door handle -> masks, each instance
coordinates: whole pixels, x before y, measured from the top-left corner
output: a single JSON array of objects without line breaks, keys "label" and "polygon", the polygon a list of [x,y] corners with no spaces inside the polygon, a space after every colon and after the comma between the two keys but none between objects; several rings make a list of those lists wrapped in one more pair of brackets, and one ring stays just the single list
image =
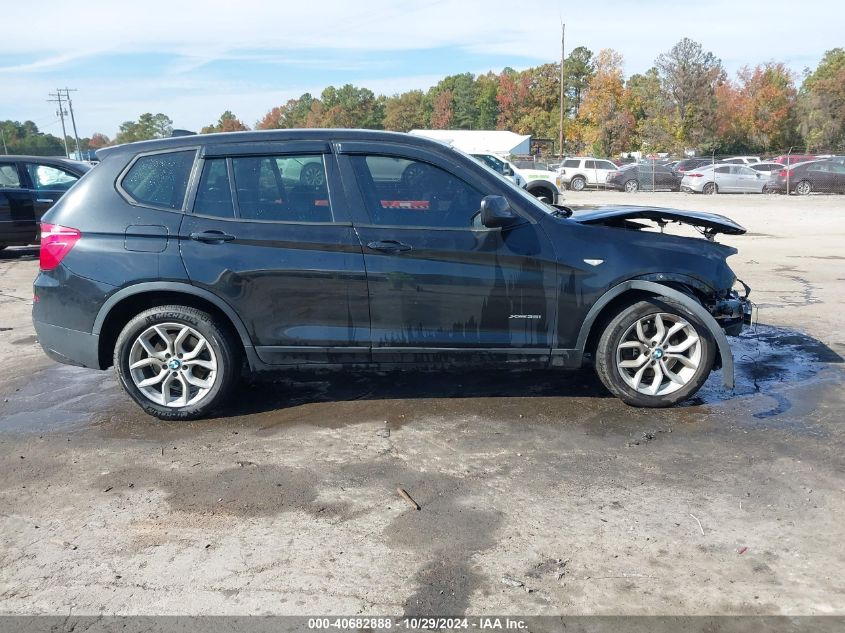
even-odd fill
[{"label": "door handle", "polygon": [[381,241],[377,241],[369,242],[366,246],[370,249],[379,251],[392,253],[408,251],[412,250],[412,246],[410,245],[393,240],[385,240]]},{"label": "door handle", "polygon": [[36,202],[41,203],[53,203],[54,201],[54,199],[44,198],[38,198],[37,197]]},{"label": "door handle", "polygon": [[209,244],[218,244],[232,241],[236,239],[234,235],[227,234],[216,230],[209,230],[211,231],[197,232],[192,232],[189,236],[191,240]]}]

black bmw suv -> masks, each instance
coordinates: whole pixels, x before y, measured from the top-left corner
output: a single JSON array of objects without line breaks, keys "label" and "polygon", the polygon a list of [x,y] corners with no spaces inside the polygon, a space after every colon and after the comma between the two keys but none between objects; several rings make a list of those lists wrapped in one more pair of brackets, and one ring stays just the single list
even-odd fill
[{"label": "black bmw suv", "polygon": [[[732,289],[736,280],[725,259],[737,251],[712,240],[717,233],[740,234],[745,229],[720,215],[638,207],[594,208],[579,212],[544,204],[465,154],[437,142],[405,134],[348,130],[282,130],[183,137],[130,144],[98,151],[101,163],[44,217],[41,229],[41,270],[34,283],[33,319],[41,346],[55,360],[96,369],[114,367],[125,390],[148,413],[168,420],[201,417],[222,404],[242,373],[307,367],[360,368],[523,366],[578,368],[589,359],[608,389],[630,405],[670,406],[696,393],[714,367],[722,366],[725,385],[733,385],[733,364],[726,334],[738,334],[748,317],[748,300]],[[696,226],[709,240],[641,230],[650,223],[682,222]]]}]

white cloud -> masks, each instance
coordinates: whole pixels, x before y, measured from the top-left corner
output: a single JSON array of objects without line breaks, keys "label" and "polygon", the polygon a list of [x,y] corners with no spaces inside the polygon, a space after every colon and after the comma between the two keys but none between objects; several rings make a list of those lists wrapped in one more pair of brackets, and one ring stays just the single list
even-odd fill
[{"label": "white cloud", "polygon": [[[236,72],[217,81],[205,80],[208,64],[219,61],[266,65],[270,76],[273,66],[351,74],[356,84],[387,94],[431,85],[454,68],[435,75],[430,67],[424,73],[395,65],[396,51],[460,47],[482,61],[489,56],[492,69],[511,57],[513,67],[556,60],[560,54],[560,17],[567,22],[566,51],[583,44],[594,51],[611,47],[624,54],[627,73],[641,72],[683,36],[692,37],[723,59],[729,70],[773,59],[786,62],[795,70],[815,65],[825,50],[841,45],[841,24],[845,23],[845,5],[839,0],[806,0],[801,5],[801,34],[795,33],[796,6],[792,0],[768,0],[764,5],[732,0],[708,0],[704,4],[685,5],[673,0],[606,0],[593,4],[561,0],[536,0],[529,4],[505,0],[389,0],[308,2],[252,0],[147,0],[134,6],[119,0],[89,0],[71,5],[55,0],[32,2],[4,2],[3,24],[37,26],[37,38],[31,28],[8,28],[0,39],[0,117],[50,119],[52,106],[45,104],[46,94],[73,78],[80,131],[87,135],[98,129],[112,135],[121,121],[148,111],[168,113],[179,127],[196,128],[213,121],[228,107],[250,125],[270,108],[306,91],[318,94],[325,86],[315,80],[247,82]],[[156,54],[166,61],[162,79],[139,81],[130,71],[94,77],[75,73],[81,60],[107,59],[112,67],[122,54]]]}]

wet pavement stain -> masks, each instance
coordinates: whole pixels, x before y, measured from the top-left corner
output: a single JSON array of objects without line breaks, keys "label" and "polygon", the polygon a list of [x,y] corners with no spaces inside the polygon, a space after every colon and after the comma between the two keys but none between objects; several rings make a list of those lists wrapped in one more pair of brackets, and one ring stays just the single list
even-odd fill
[{"label": "wet pavement stain", "polygon": [[244,517],[260,517],[275,516],[285,512],[300,511],[322,518],[340,517],[349,511],[345,504],[317,501],[319,491],[315,484],[323,480],[313,472],[290,468],[278,464],[262,465],[251,462],[235,462],[235,466],[217,471],[186,469],[181,471],[163,470],[155,468],[131,468],[110,472],[101,476],[91,484],[93,488],[131,494],[133,490],[154,487],[164,491],[166,501],[173,510],[186,513],[205,515],[228,515]]},{"label": "wet pavement stain", "polygon": [[797,416],[812,410],[812,403],[795,402],[789,386],[810,384],[825,367],[842,363],[842,357],[820,341],[791,329],[760,325],[731,340],[736,366],[736,387],[732,392],[721,387],[719,372],[715,372],[695,398],[671,410],[642,410],[629,407],[609,396],[592,371],[514,370],[351,372],[289,373],[268,381],[241,382],[231,404],[210,419],[188,422],[164,422],[145,415],[120,389],[112,374],[52,364],[29,378],[21,377],[0,404],[0,433],[83,432],[90,429],[104,438],[122,438],[162,442],[223,430],[270,436],[303,426],[337,430],[351,425],[377,423],[395,432],[407,424],[445,416],[523,423],[578,426],[590,435],[622,438],[626,442],[636,441],[643,432],[728,419],[744,408],[739,422],[750,427],[765,422],[768,427],[801,428]]}]

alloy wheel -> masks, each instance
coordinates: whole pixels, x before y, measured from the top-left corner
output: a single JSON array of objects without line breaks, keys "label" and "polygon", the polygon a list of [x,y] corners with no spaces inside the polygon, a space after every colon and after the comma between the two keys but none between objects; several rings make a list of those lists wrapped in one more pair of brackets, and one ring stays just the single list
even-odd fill
[{"label": "alloy wheel", "polygon": [[173,408],[194,405],[204,398],[213,387],[218,373],[218,361],[211,346],[205,337],[192,327],[178,323],[160,323],[147,328],[133,342],[129,357],[129,373],[136,387],[148,399],[156,404]]},{"label": "alloy wheel", "polygon": [[626,330],[617,347],[616,354],[617,370],[625,383],[639,393],[650,396],[663,396],[681,389],[693,379],[701,363],[702,345],[694,326],[679,315],[667,313],[656,313],[640,318]]},{"label": "alloy wheel", "polygon": [[625,183],[624,187],[626,192],[634,192],[638,191],[639,187],[639,186],[637,182],[638,181],[630,180]]}]

